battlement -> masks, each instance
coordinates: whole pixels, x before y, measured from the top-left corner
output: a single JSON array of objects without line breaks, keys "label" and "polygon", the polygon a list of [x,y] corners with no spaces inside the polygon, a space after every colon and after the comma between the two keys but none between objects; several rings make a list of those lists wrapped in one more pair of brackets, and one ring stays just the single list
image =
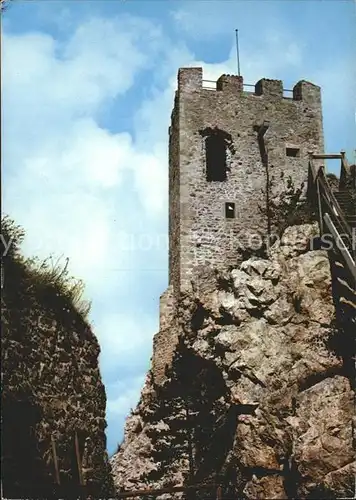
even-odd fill
[{"label": "battlement", "polygon": [[180,68],[178,74],[178,92],[195,91],[203,90],[208,91],[214,90],[218,92],[234,93],[234,95],[245,94],[261,97],[265,96],[298,101],[302,101],[320,100],[320,87],[310,82],[303,80],[296,83],[292,89],[284,89],[282,80],[278,80],[263,78],[254,84],[245,84],[242,76],[224,74],[219,77],[217,81],[203,80],[203,68],[199,67],[192,67],[190,68]]},{"label": "battlement", "polygon": [[[301,79],[291,90],[284,89],[282,80],[262,78],[253,85],[245,84],[242,76],[223,74],[215,82],[204,80],[202,67],[179,68],[178,83],[169,132],[169,223],[170,245],[169,249],[170,289],[161,299],[161,325],[163,329],[172,319],[173,301],[177,292],[189,289],[198,268],[217,268],[228,265],[235,265],[249,244],[250,235],[260,235],[264,237],[273,225],[266,207],[270,199],[277,199],[287,179],[291,178],[296,187],[306,183],[308,176],[308,151],[323,152],[321,93],[320,87]],[[261,124],[266,125],[265,136],[261,135]]]}]

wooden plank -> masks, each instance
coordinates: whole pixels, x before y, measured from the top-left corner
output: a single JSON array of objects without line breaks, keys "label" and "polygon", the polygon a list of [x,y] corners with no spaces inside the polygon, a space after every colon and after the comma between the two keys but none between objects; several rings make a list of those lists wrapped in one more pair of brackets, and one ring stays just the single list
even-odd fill
[{"label": "wooden plank", "polygon": [[268,129],[270,125],[270,122],[266,120],[261,123],[262,124],[256,125],[256,127],[258,130],[258,135],[261,139],[264,136]]},{"label": "wooden plank", "polygon": [[318,208],[319,220],[319,225],[320,237],[322,237],[323,233],[323,221],[322,208],[321,201],[320,186],[319,182],[316,183],[317,189]]},{"label": "wooden plank", "polygon": [[328,213],[324,214],[324,220],[332,235],[337,242],[337,246],[346,263],[348,268],[355,280],[356,280],[356,266],[354,261],[351,255],[348,250],[345,246],[343,241],[332,221]]},{"label": "wooden plank", "polygon": [[351,237],[351,229],[347,222],[345,218],[342,210],[337,200],[328,183],[325,173],[324,169],[319,169],[319,173],[317,182],[321,183],[322,193],[321,193],[329,208],[333,213],[337,212],[338,219],[338,223],[343,226],[342,230],[349,234]]},{"label": "wooden plank", "polygon": [[130,492],[122,492],[117,494],[115,498],[132,498],[141,496],[154,495],[160,495],[165,493],[186,492],[192,490],[200,490],[207,489],[214,490],[217,484],[212,483],[210,484],[205,484],[175,487],[171,487],[159,489],[154,489],[138,490]]},{"label": "wooden plank", "polygon": [[314,181],[316,180],[319,174],[320,169],[324,168],[321,166],[316,167],[311,159],[309,161],[309,168],[311,172],[313,180]]},{"label": "wooden plank", "polygon": [[58,464],[58,460],[57,456],[56,449],[55,439],[53,435],[51,435],[52,452],[54,465],[55,470],[55,474],[56,484],[60,485],[60,477]]},{"label": "wooden plank", "polygon": [[342,231],[349,235],[351,239],[352,232],[351,228],[348,223],[343,214],[343,212],[336,199],[332,193],[323,187],[323,191],[321,195],[324,201],[327,205],[329,210],[337,220],[338,225],[342,227]]},{"label": "wooden plank", "polygon": [[78,469],[79,481],[79,483],[82,487],[84,485],[84,481],[83,476],[82,466],[80,454],[79,443],[77,432],[75,430],[75,447],[76,457]]},{"label": "wooden plank", "polygon": [[349,165],[344,152],[342,152],[341,166],[340,179],[339,183],[340,185],[340,189],[344,189],[347,185],[349,181],[349,179],[351,175],[351,170],[350,165]]},{"label": "wooden plank", "polygon": [[312,154],[313,159],[341,159],[343,158],[342,154]]},{"label": "wooden plank", "polygon": [[345,155],[345,153],[342,153],[342,158],[341,165],[342,163],[342,168],[344,168],[347,173],[350,174],[351,172],[350,166]]}]

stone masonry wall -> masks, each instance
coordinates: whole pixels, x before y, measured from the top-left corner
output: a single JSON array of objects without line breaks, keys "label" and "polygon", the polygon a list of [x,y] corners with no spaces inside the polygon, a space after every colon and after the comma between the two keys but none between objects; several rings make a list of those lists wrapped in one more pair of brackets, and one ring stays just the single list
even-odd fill
[{"label": "stone masonry wall", "polygon": [[[282,81],[262,79],[256,85],[254,93],[243,91],[243,77],[224,75],[218,80],[216,92],[202,87],[202,68],[180,68],[178,76],[178,90],[172,115],[170,151],[170,280],[175,290],[187,288],[197,266],[211,266],[216,268],[226,264],[235,265],[239,254],[238,241],[243,242],[242,233],[266,233],[267,219],[261,211],[266,207],[267,172],[262,164],[255,126],[266,120],[270,125],[264,139],[268,150],[269,178],[274,178],[270,195],[274,196],[285,187],[286,178],[290,175],[297,186],[307,179],[308,151],[323,152],[323,137],[320,88],[303,80],[296,84],[293,90],[293,97],[284,97]],[[232,142],[227,158],[228,165],[227,180],[222,182],[210,182],[206,181],[205,140],[201,132],[210,127],[216,127],[231,136]],[[236,218],[226,220],[224,210],[226,202],[234,202],[236,207]],[[300,149],[299,157],[286,157],[286,147],[296,147]]]},{"label": "stone masonry wall", "polygon": [[160,311],[159,332],[154,337],[154,346],[152,360],[153,371],[155,380],[155,383],[160,384],[165,380],[166,368],[171,365],[173,357],[174,349],[177,339],[178,329],[173,327],[176,322],[176,309],[177,307],[176,298],[173,292],[173,286],[172,283],[160,297]]},{"label": "stone masonry wall", "polygon": [[161,295],[160,300],[160,330],[163,330],[172,324],[173,319],[175,314],[175,302],[173,292],[173,286],[169,285],[165,292]]},{"label": "stone masonry wall", "polygon": [[178,93],[176,93],[175,100],[175,105],[172,112],[171,123],[169,130],[169,282],[173,284],[174,288],[178,289],[180,281],[180,191],[179,144],[179,121],[178,98]]},{"label": "stone masonry wall", "polygon": [[[53,286],[44,285],[39,277],[35,278],[26,264],[16,257],[7,256],[3,259],[5,277],[1,300],[2,312],[2,353],[2,485],[5,498],[78,498],[80,492],[78,468],[75,450],[75,432],[77,433],[86,495],[90,495],[94,498],[110,498],[114,492],[106,446],[105,421],[106,396],[98,365],[99,344],[90,326],[72,304]],[[56,479],[52,443],[54,437],[58,462],[60,485],[56,485]]]}]

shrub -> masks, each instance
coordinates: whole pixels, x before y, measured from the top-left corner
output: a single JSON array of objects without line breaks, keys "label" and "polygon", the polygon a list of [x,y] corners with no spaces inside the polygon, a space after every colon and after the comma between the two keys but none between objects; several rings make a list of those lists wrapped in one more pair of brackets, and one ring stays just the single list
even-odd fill
[{"label": "shrub", "polygon": [[[68,307],[72,307],[86,320],[90,310],[91,303],[83,299],[84,285],[82,280],[77,279],[70,275],[68,269],[69,259],[60,258],[56,260],[51,256],[44,260],[42,260],[36,257],[25,259],[21,253],[20,248],[25,236],[25,231],[10,218],[6,215],[2,219],[1,237],[2,251],[2,267],[7,277],[6,267],[10,270],[9,275],[13,278],[14,265],[16,268],[16,274],[19,280],[20,274],[25,293],[58,298],[58,302],[67,303]],[[11,243],[6,254],[4,251],[10,241]]]}]

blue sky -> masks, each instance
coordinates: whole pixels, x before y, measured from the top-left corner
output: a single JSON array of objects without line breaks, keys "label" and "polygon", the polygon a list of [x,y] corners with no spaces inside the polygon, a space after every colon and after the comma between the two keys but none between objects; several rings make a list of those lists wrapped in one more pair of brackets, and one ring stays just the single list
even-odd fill
[{"label": "blue sky", "polygon": [[153,335],[157,332],[159,295],[166,289],[168,276],[167,234],[168,214],[168,192],[167,134],[178,66],[203,66],[205,79],[217,79],[221,73],[236,73],[235,28],[240,28],[241,71],[246,83],[254,83],[262,77],[283,79],[285,88],[291,88],[298,80],[305,79],[322,86],[326,149],[334,153],[346,149],[350,156],[355,148],[355,4],[351,1],[336,0],[184,1],[117,0],[107,1],[24,1],[13,2],[3,17],[2,55],[3,149],[3,211],[11,215],[27,232],[24,248],[26,255],[70,257],[70,271],[86,283],[86,297],[92,301],[91,321],[101,346],[100,366],[107,393],[108,450],[111,455],[122,436],[125,417],[137,401],[150,360]]}]

